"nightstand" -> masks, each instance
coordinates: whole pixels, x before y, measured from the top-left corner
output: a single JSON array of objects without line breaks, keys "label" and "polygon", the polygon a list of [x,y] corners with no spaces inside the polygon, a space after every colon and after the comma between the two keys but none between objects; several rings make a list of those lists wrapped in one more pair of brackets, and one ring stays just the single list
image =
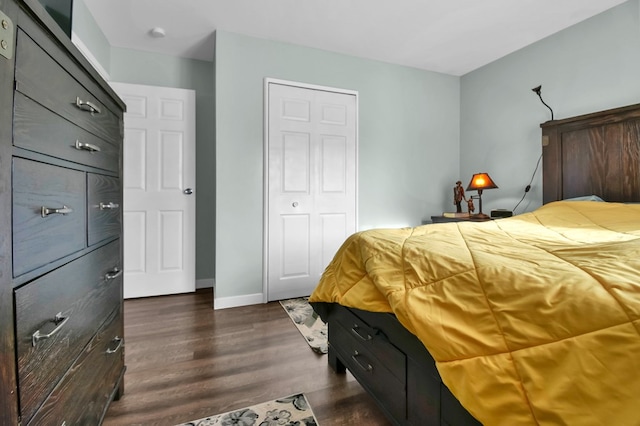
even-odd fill
[{"label": "nightstand", "polygon": [[432,223],[436,223],[457,222],[467,221],[476,222],[483,222],[493,220],[490,218],[483,219],[481,218],[475,218],[472,216],[450,217],[447,217],[440,215],[438,216],[431,216]]}]

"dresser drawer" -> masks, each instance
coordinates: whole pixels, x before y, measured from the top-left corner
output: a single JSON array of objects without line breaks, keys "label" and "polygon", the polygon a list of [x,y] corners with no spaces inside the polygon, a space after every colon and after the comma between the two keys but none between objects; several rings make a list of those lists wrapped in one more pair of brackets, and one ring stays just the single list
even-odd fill
[{"label": "dresser drawer", "polygon": [[400,382],[404,384],[406,379],[406,359],[405,354],[389,342],[385,335],[378,328],[373,328],[367,323],[347,309],[340,307],[336,312],[334,317],[335,321],[341,325],[355,341],[357,341],[377,358]]},{"label": "dresser drawer", "polygon": [[[22,93],[54,112],[92,133],[112,142],[117,145],[121,133],[119,120],[117,116],[105,106],[101,100],[107,98],[107,94],[96,88],[93,94],[83,86],[66,70],[62,67],[27,35],[19,29],[17,33],[16,63],[15,68],[16,90]],[[71,70],[75,75],[80,72]]]},{"label": "dresser drawer", "polygon": [[47,109],[19,92],[15,92],[14,109],[14,145],[26,149],[81,164],[115,172],[119,171],[119,155],[120,147],[106,141],[83,129]]},{"label": "dresser drawer", "polygon": [[119,241],[115,241],[49,273],[15,291],[16,339],[18,362],[18,378],[20,389],[20,404],[24,421],[30,418],[62,377],[107,317],[121,303],[122,285]]},{"label": "dresser drawer", "polygon": [[121,376],[124,371],[124,346],[122,316],[118,308],[109,317],[105,324],[95,337],[84,349],[71,368],[28,424],[33,425],[99,425],[110,400]]},{"label": "dresser drawer", "polygon": [[86,210],[85,177],[83,172],[20,158],[13,158],[13,270],[14,278],[84,248],[86,239]]},{"label": "dresser drawer", "polygon": [[90,246],[106,239],[119,236],[121,228],[120,182],[120,179],[112,177],[92,173],[88,173],[87,178],[88,200],[88,245]]}]

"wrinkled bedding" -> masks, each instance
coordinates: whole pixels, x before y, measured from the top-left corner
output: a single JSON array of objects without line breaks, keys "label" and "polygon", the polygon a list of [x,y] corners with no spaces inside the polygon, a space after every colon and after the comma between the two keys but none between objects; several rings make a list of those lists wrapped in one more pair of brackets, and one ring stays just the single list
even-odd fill
[{"label": "wrinkled bedding", "polygon": [[483,223],[461,222],[426,225],[413,228],[367,230],[350,236],[336,254],[310,298],[311,302],[331,302],[375,312],[392,312],[406,328],[419,338],[434,358],[443,381],[468,411],[485,425],[640,425],[640,205],[575,201],[550,203],[530,213]]}]

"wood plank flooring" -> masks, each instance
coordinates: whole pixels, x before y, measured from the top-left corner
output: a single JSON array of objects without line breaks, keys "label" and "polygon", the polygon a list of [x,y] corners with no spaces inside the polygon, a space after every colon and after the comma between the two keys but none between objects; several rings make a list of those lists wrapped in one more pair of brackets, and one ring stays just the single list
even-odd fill
[{"label": "wood plank flooring", "polygon": [[129,300],[124,301],[125,331],[125,395],[112,403],[104,420],[104,425],[173,425],[236,409],[301,392],[305,393],[321,426],[348,425],[386,426],[390,424],[372,400],[350,374],[336,374],[327,366],[327,356],[314,354],[278,302],[214,311],[212,307],[213,292],[206,290],[188,294]]}]

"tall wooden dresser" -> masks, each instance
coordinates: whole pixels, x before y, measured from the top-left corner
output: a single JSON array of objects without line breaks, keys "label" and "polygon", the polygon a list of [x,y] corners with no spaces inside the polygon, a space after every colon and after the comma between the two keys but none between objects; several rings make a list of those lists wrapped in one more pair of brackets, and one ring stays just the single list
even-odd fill
[{"label": "tall wooden dresser", "polygon": [[122,154],[124,105],[46,12],[37,0],[0,0],[0,222],[0,425],[99,425],[110,402],[123,393],[124,355],[122,297]]}]

